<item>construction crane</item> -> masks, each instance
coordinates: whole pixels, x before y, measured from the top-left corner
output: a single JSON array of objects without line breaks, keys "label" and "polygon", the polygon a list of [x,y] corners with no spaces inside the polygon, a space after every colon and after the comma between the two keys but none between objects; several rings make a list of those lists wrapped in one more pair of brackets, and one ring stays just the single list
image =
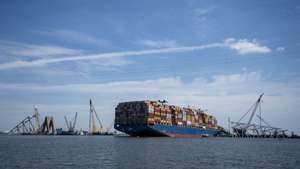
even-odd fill
[{"label": "construction crane", "polygon": [[[285,136],[285,131],[288,131],[280,128],[274,127],[273,127],[262,118],[261,113],[262,113],[261,108],[262,98],[264,94],[261,94],[254,104],[250,107],[248,111],[240,118],[238,122],[229,121],[229,125],[230,123],[234,134],[237,136],[242,137],[252,136],[263,137],[277,137],[279,132],[280,132],[282,136]],[[259,112],[260,113],[255,116],[259,119],[259,125],[257,124],[252,123],[254,117],[258,110]],[[250,112],[250,117],[246,123],[241,122]]]},{"label": "construction crane", "polygon": [[68,132],[72,132],[70,133],[75,132],[75,127],[77,119],[77,111],[75,114],[74,120],[73,118],[73,122],[72,120],[68,120],[66,116],[64,116],[64,117],[68,131]]},{"label": "construction crane", "polygon": [[[92,103],[92,101],[90,98],[90,108],[89,125],[89,134],[95,135],[98,134],[103,134],[101,133],[105,132],[101,121]],[[99,127],[97,126],[96,121],[97,120]]]}]

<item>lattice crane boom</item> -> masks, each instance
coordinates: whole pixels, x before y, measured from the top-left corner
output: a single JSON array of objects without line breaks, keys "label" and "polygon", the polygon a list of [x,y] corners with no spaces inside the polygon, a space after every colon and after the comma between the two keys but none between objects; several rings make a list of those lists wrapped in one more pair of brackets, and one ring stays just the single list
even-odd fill
[{"label": "lattice crane boom", "polygon": [[[96,133],[103,132],[103,126],[101,121],[92,103],[92,101],[90,98],[90,112],[89,127],[89,132],[92,133]],[[99,125],[99,129],[97,126],[95,120],[97,120],[97,121]]]},{"label": "lattice crane boom", "polygon": [[262,98],[264,94],[261,94],[255,104],[254,109],[253,109],[251,114],[250,119],[249,118],[247,125],[248,123],[247,127],[248,126],[250,125],[255,113],[257,110],[257,109],[261,102],[261,98]]}]

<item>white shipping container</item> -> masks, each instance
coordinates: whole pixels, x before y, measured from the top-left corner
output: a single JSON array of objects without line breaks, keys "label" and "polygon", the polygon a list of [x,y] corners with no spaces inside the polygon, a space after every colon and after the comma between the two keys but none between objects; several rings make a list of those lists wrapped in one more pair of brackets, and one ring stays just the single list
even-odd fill
[{"label": "white shipping container", "polygon": [[149,112],[153,113],[154,111],[154,107],[153,106],[149,106]]},{"label": "white shipping container", "polygon": [[171,117],[171,114],[167,114],[167,119],[171,119],[172,115]]},{"label": "white shipping container", "polygon": [[183,115],[183,121],[186,121],[186,112],[184,110]]},{"label": "white shipping container", "polygon": [[189,126],[193,123],[191,121],[187,121],[187,125]]},{"label": "white shipping container", "polygon": [[183,116],[181,113],[177,115],[177,118],[181,118],[179,119],[183,118]]}]

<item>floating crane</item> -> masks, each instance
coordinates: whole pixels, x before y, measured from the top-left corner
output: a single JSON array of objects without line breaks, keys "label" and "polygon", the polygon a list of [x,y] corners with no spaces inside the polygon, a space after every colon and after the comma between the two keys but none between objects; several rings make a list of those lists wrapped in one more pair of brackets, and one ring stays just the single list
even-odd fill
[{"label": "floating crane", "polygon": [[[90,98],[90,109],[89,126],[89,134],[92,135],[113,135],[113,132],[110,132],[114,123],[111,124],[107,127],[109,128],[104,128],[104,127],[99,116],[96,111],[95,108],[92,103],[92,101]],[[97,124],[96,122],[97,119]]]},{"label": "floating crane", "polygon": [[[262,118],[261,113],[261,108],[262,98],[264,94],[261,94],[257,100],[249,109],[239,120],[238,122],[234,122],[229,120],[229,124],[231,124],[233,132],[236,136],[241,137],[253,136],[258,137],[277,137],[281,136],[284,137],[286,136],[285,132],[288,131],[280,128],[274,127],[273,127]],[[252,123],[254,116],[257,112],[258,110],[259,112],[260,113],[255,116],[259,119],[259,124],[256,124]],[[247,123],[240,122],[250,113],[250,117]]]},{"label": "floating crane", "polygon": [[75,132],[75,127],[77,119],[77,113],[76,111],[75,116],[73,120],[72,122],[72,120],[68,120],[66,116],[64,116],[64,117],[66,124],[68,132],[73,133]]},{"label": "floating crane", "polygon": [[[89,134],[94,135],[100,134],[104,132],[104,129],[101,121],[92,103],[92,101],[90,98],[90,108],[89,125]],[[97,120],[99,127],[97,126],[96,121]]]}]

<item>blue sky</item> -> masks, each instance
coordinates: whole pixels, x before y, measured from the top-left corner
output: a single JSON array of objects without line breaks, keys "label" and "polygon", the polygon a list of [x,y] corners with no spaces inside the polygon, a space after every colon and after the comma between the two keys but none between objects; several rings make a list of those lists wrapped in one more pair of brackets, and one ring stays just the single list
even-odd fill
[{"label": "blue sky", "polygon": [[54,115],[56,127],[64,127],[63,115],[72,116],[76,110],[79,114],[78,128],[88,129],[88,109],[89,98],[93,99],[97,110],[107,126],[113,120],[114,108],[120,101],[154,99],[167,99],[170,103],[185,106],[190,105],[206,109],[218,118],[220,124],[226,127],[228,115],[234,120],[238,120],[261,93],[265,93],[262,116],[272,125],[299,132],[300,106],[300,77],[299,58],[300,40],[300,1],[199,1],[110,1],[48,1],[0,1],[0,130],[10,129],[14,124],[33,112],[33,105],[37,105],[42,115]]}]

